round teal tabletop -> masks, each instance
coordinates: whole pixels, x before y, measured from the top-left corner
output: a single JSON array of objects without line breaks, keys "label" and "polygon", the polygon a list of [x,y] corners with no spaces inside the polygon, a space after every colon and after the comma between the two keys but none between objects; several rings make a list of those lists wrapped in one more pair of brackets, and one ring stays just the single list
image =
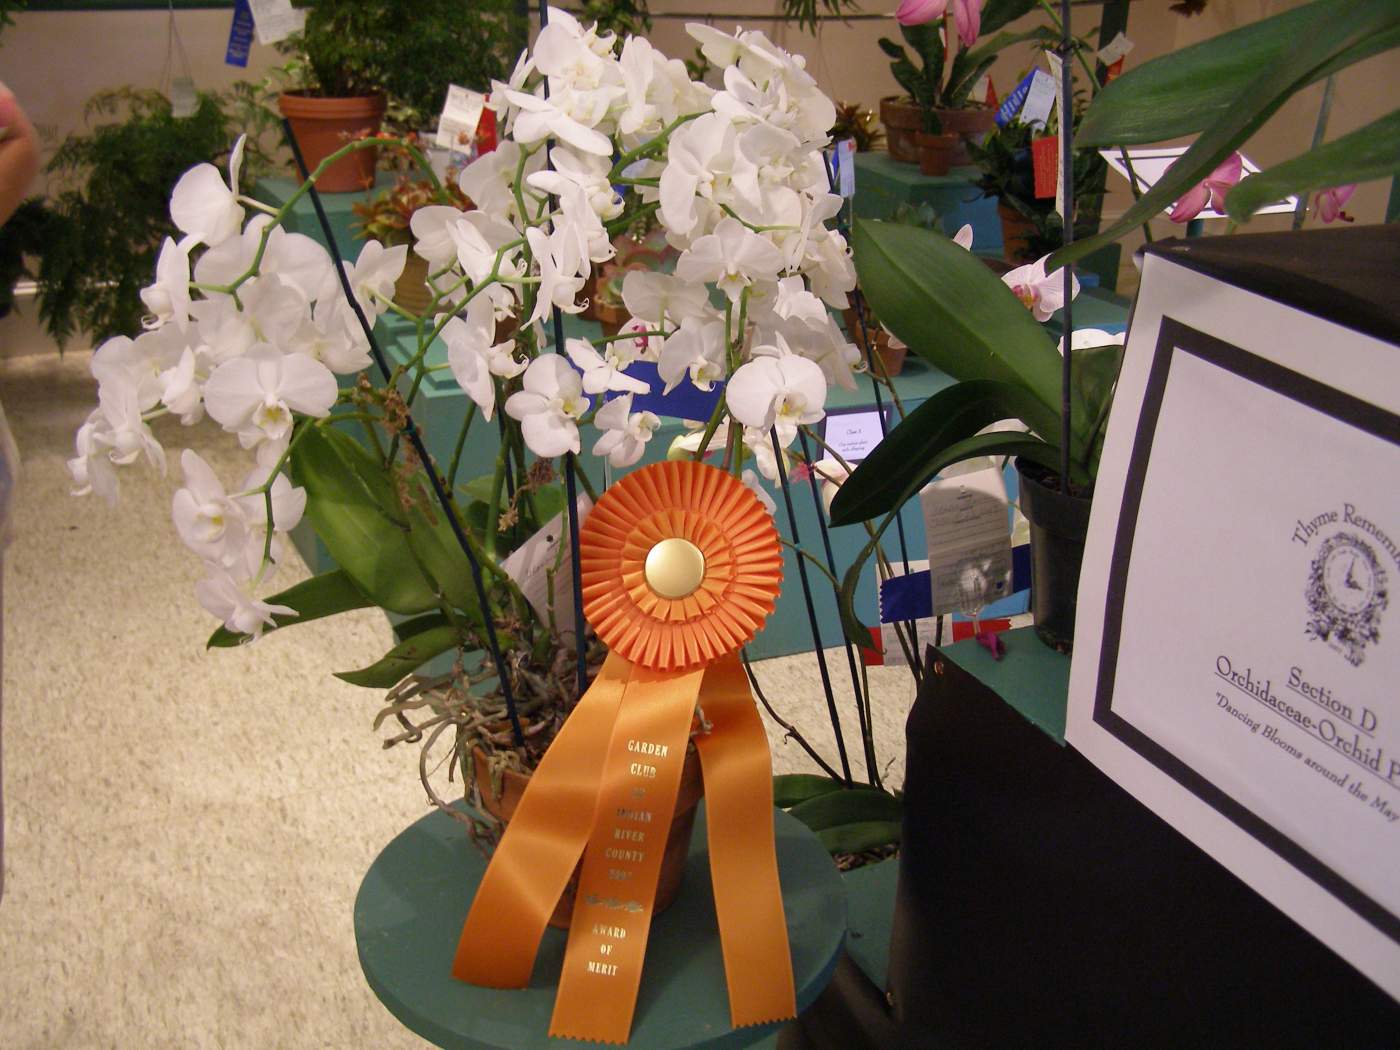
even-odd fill
[{"label": "round teal tabletop", "polygon": [[[460,931],[486,862],[461,825],[437,810],[404,829],[379,855],[364,878],[355,902],[355,931],[361,964],[370,987],[389,1010],[410,1030],[444,1048],[523,1050],[597,1045],[547,1037],[547,1032],[566,941],[565,930],[546,930],[528,989],[486,989],[455,980],[450,971]],[[681,892],[675,904],[653,921],[629,1047],[635,1050],[671,1050],[749,1046],[771,1035],[778,1024],[732,1029],[711,888],[703,802],[696,822]],[[844,887],[837,869],[812,832],[795,819],[775,809],[777,850],[799,1011],[812,1003],[831,978],[846,930]]]}]

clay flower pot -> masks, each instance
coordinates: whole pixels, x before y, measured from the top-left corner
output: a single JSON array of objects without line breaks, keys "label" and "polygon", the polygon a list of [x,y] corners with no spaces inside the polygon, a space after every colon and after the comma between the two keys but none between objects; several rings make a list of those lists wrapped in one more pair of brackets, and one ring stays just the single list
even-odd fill
[{"label": "clay flower pot", "polygon": [[[687,749],[674,816],[667,836],[655,900],[655,914],[659,914],[674,902],[679,893],[687,859],[697,806],[703,794],[703,783],[698,752],[692,744]],[[504,773],[500,795],[495,792],[486,756],[478,747],[472,751],[474,776],[484,808],[505,825],[511,819],[529,781],[528,775],[508,770]],[[579,874],[577,868],[549,921],[549,925],[563,929],[569,928]]]},{"label": "clay flower pot", "polygon": [[937,134],[918,132],[916,138],[918,149],[920,171],[926,175],[936,176],[948,174],[953,165],[953,157],[959,143],[958,136],[949,133]]},{"label": "clay flower pot", "polygon": [[1014,264],[1033,262],[1035,258],[1030,247],[1030,238],[1037,232],[1034,222],[1015,208],[999,201],[997,211],[1001,222],[1004,256],[1007,261]]},{"label": "clay flower pot", "polygon": [[[314,171],[323,160],[353,139],[365,133],[372,135],[378,132],[386,105],[383,94],[350,98],[317,98],[298,92],[286,92],[279,96],[279,110],[290,122],[293,134],[309,171]],[[353,152],[329,167],[316,182],[318,192],[361,192],[374,184],[378,150],[372,147]]]},{"label": "clay flower pot", "polygon": [[957,136],[958,140],[951,162],[954,167],[971,165],[975,162],[967,147],[970,141],[978,140],[995,126],[995,110],[985,106],[976,108],[954,109],[939,109],[935,111],[944,133]]},{"label": "clay flower pot", "polygon": [[885,129],[888,150],[892,159],[906,163],[918,163],[919,157],[915,135],[922,131],[923,123],[922,111],[911,99],[889,96],[880,100],[880,120]]}]

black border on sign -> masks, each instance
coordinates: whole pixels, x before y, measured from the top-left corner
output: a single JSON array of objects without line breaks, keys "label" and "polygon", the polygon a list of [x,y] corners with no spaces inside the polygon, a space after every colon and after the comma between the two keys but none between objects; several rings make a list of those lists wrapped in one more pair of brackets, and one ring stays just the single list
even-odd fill
[{"label": "black border on sign", "polygon": [[1111,560],[1093,721],[1286,861],[1396,943],[1400,943],[1400,919],[1348,880],[1115,712],[1112,708],[1127,579],[1144,483],[1172,361],[1177,353],[1188,354],[1388,442],[1400,445],[1400,417],[1169,317],[1162,318],[1128,469]]}]

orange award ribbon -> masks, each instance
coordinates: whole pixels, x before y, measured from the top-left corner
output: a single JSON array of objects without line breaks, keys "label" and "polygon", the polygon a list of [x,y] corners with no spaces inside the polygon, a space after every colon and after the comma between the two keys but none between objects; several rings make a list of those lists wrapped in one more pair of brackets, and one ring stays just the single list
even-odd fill
[{"label": "orange award ribbon", "polygon": [[752,492],[724,472],[693,462],[667,462],[638,470],[607,490],[592,511],[579,536],[585,614],[612,653],[537,768],[483,878],[463,929],[452,973],[467,982],[498,987],[527,985],[543,930],[581,856],[582,865],[550,1035],[622,1044],[630,1033],[662,858],[697,702],[709,729],[695,737],[708,799],[711,872],[733,1024],[737,1027],[786,1019],[795,1015],[795,991],[775,853],[770,754],[738,652],[773,611],[781,580],[781,547],[771,518]]}]

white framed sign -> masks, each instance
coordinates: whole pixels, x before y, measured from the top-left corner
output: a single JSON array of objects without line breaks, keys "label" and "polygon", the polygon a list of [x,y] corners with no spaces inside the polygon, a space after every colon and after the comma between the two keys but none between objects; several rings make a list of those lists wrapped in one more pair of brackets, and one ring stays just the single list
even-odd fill
[{"label": "white framed sign", "polygon": [[1400,579],[1400,349],[1384,341],[1195,271],[1164,256],[1148,253],[1098,477],[1079,593],[1067,739],[1118,783],[1395,998],[1400,996],[1400,600],[1392,591]]},{"label": "white framed sign", "polygon": [[[1126,150],[1133,173],[1124,163],[1122,149],[1100,149],[1100,154],[1112,169],[1135,184],[1140,192],[1145,192],[1153,187],[1177,159],[1187,151],[1187,146],[1134,148]],[[1255,214],[1293,213],[1297,206],[1297,196],[1289,196],[1283,200],[1260,207]],[[1222,219],[1228,217],[1207,203],[1197,217],[1204,219]],[[1261,170],[1252,160],[1241,154],[1243,177],[1257,173]]]},{"label": "white framed sign", "polygon": [[883,438],[885,429],[882,425],[881,410],[871,407],[852,410],[835,410],[828,412],[823,421],[824,433],[823,439],[830,448],[853,466],[862,461]]}]

